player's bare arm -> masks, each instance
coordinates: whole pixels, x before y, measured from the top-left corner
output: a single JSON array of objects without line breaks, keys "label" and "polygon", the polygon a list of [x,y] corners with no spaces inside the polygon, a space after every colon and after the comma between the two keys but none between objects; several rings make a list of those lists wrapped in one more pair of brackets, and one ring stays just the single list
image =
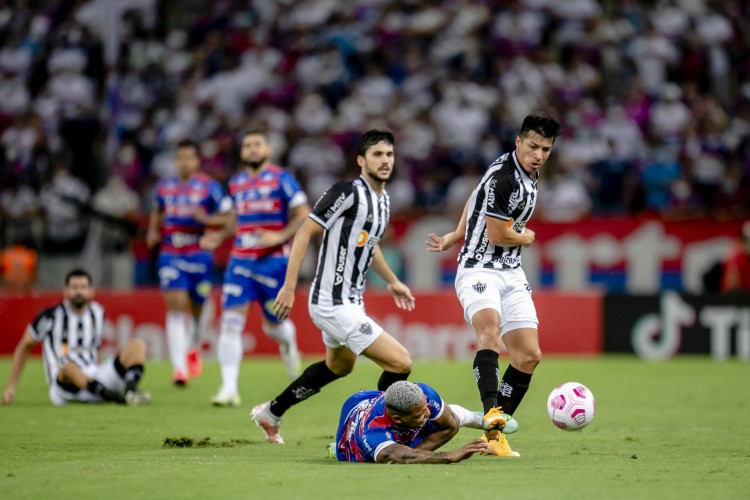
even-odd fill
[{"label": "player's bare arm", "polygon": [[149,249],[153,248],[161,242],[161,229],[163,221],[164,212],[157,209],[152,211],[149,217],[149,224],[146,236],[146,244]]},{"label": "player's bare arm", "polygon": [[324,228],[312,219],[307,218],[295,236],[292,246],[285,277],[285,281],[275,300],[273,308],[274,315],[281,321],[287,318],[293,306],[295,290],[299,277],[300,270],[311,239],[317,237],[323,233]]},{"label": "player's bare arm", "polygon": [[409,288],[399,280],[388,265],[380,248],[377,244],[374,253],[371,267],[387,284],[387,290],[393,297],[398,308],[408,311],[412,311],[415,306],[415,300]]},{"label": "player's bare arm", "polygon": [[439,252],[446,251],[454,246],[455,244],[463,239],[465,235],[468,210],[470,199],[466,203],[461,218],[457,227],[454,231],[448,233],[443,236],[438,236],[434,233],[430,233],[426,242],[427,246],[427,251],[432,252]]},{"label": "player's bare arm", "polygon": [[38,343],[33,337],[30,331],[26,329],[22,337],[15,348],[12,360],[11,370],[8,382],[2,398],[2,404],[10,404],[14,401],[16,393],[16,386],[24,367],[29,354],[33,347]]},{"label": "player's bare arm", "polygon": [[406,446],[395,443],[383,449],[378,455],[377,462],[382,463],[417,464],[438,464],[455,463],[469,458],[476,453],[489,453],[489,448],[486,442],[480,439],[476,439],[466,443],[458,449],[450,452],[437,452],[416,448],[413,449]]},{"label": "player's bare arm", "polygon": [[237,218],[235,211],[230,211],[225,214],[226,218],[222,227],[215,230],[207,230],[199,241],[199,245],[202,249],[209,250],[215,250],[227,238],[234,234],[236,228]]},{"label": "player's bare arm", "polygon": [[227,225],[231,216],[231,212],[221,213],[215,213],[209,215],[203,207],[199,206],[193,210],[193,218],[205,226],[219,226],[223,227]]},{"label": "player's bare arm", "polygon": [[429,434],[417,445],[413,448],[433,451],[438,449],[456,436],[460,428],[458,419],[451,409],[449,405],[446,404],[440,417],[432,422],[439,428],[436,431]]},{"label": "player's bare arm", "polygon": [[504,220],[494,217],[486,216],[487,234],[488,239],[492,245],[509,247],[522,245],[526,247],[530,246],[535,241],[535,232],[529,228],[525,228],[523,232],[519,233],[513,227],[514,223],[513,219]]},{"label": "player's bare arm", "polygon": [[307,219],[310,212],[309,204],[305,203],[289,210],[289,220],[284,229],[276,231],[264,230],[259,230],[257,234],[259,234],[258,247],[270,247],[280,245],[294,237],[294,236]]}]

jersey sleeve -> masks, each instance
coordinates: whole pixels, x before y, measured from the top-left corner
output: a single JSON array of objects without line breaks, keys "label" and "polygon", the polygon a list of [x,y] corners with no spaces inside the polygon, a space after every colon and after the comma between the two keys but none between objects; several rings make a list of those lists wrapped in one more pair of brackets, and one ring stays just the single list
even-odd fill
[{"label": "jersey sleeve", "polygon": [[205,208],[208,214],[214,213],[220,210],[223,201],[226,196],[223,188],[217,181],[213,181],[208,185],[209,191],[208,196],[206,200],[206,206]]},{"label": "jersey sleeve", "polygon": [[373,462],[377,462],[377,458],[381,451],[390,445],[397,444],[396,439],[392,432],[384,428],[371,428],[364,431],[361,441],[361,447],[366,452]]},{"label": "jersey sleeve", "polygon": [[53,312],[55,308],[49,308],[41,312],[32,323],[28,325],[28,329],[32,336],[37,342],[41,342],[52,330],[54,322]]},{"label": "jersey sleeve", "polygon": [[307,203],[307,196],[301,188],[296,178],[290,173],[284,172],[280,179],[280,187],[288,207],[291,209]]},{"label": "jersey sleeve", "polygon": [[430,414],[429,420],[435,420],[441,417],[444,410],[445,405],[442,399],[435,389],[428,385],[421,383],[416,383],[422,390],[425,395]]},{"label": "jersey sleeve", "polygon": [[503,220],[508,220],[511,218],[510,214],[519,200],[520,193],[518,191],[518,186],[513,181],[511,176],[494,177],[487,185],[487,205],[486,214],[487,216]]},{"label": "jersey sleeve", "polygon": [[316,203],[309,217],[311,218],[326,229],[330,228],[332,223],[337,219],[348,209],[353,205],[354,200],[353,185],[349,182],[343,181],[339,181],[326,191]]}]

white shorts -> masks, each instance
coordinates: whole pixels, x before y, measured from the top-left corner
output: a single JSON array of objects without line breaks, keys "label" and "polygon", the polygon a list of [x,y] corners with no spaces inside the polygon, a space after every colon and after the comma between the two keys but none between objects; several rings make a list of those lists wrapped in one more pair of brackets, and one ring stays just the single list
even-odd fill
[{"label": "white shorts", "polygon": [[522,268],[497,270],[493,269],[458,268],[455,283],[456,292],[463,308],[466,321],[471,324],[471,318],[479,311],[483,309],[495,309],[500,315],[500,332],[501,336],[510,331],[522,328],[529,328],[538,329],[538,320],[534,304],[531,295],[531,291]]},{"label": "white shorts", "polygon": [[[103,363],[96,365],[90,365],[86,367],[80,367],[84,374],[99,381],[102,385],[111,390],[122,391],[125,389],[125,382],[120,376],[115,368],[114,356]],[[60,386],[57,382],[56,374],[49,389],[49,396],[52,404],[57,406],[65,404],[69,402],[76,402],[97,403],[103,401],[100,397],[86,390],[80,390],[75,393],[69,391]]]},{"label": "white shorts", "polygon": [[355,353],[359,355],[377,339],[383,331],[382,327],[369,317],[362,306],[351,304],[346,304],[338,306],[323,306],[308,304],[309,313],[313,322],[322,332],[322,338],[325,346],[334,349],[345,346]]}]

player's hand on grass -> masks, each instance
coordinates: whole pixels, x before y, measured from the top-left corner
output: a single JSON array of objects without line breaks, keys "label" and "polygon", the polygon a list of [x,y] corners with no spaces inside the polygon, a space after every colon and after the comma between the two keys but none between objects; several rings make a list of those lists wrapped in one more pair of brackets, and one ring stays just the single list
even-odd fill
[{"label": "player's hand on grass", "polygon": [[199,243],[200,248],[206,250],[214,250],[222,243],[223,239],[223,235],[221,231],[208,231],[200,238]]},{"label": "player's hand on grass", "polygon": [[285,242],[284,237],[282,233],[278,231],[264,230],[259,230],[255,233],[258,238],[257,242],[256,247],[261,248],[273,247],[281,245]]},{"label": "player's hand on grass", "polygon": [[9,387],[7,387],[4,392],[2,400],[2,404],[7,405],[12,403],[15,397],[15,388]]},{"label": "player's hand on grass", "polygon": [[451,248],[459,239],[454,232],[445,234],[444,236],[438,236],[434,233],[430,233],[426,242],[428,252],[442,252]]},{"label": "player's hand on grass", "polygon": [[399,281],[387,285],[387,290],[393,297],[398,308],[408,311],[412,311],[415,306],[415,300],[410,290],[406,285]]},{"label": "player's hand on grass", "polygon": [[287,318],[293,306],[295,296],[294,289],[285,285],[280,290],[275,300],[273,307],[274,316],[281,321]]},{"label": "player's hand on grass", "polygon": [[491,449],[486,441],[479,439],[475,439],[465,444],[458,449],[450,453],[454,455],[452,458],[454,458],[456,462],[470,458],[474,453],[492,453]]}]

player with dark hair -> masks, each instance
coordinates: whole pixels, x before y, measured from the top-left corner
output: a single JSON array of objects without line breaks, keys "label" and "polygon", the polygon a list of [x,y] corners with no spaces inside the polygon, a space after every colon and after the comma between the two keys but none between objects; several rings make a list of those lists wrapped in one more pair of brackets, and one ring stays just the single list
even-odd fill
[{"label": "player with dark hair", "polygon": [[243,355],[242,334],[250,305],[257,301],[262,309],[262,328],[265,334],[277,342],[288,377],[293,379],[298,375],[301,362],[296,340],[296,329],[291,320],[275,317],[272,305],[283,281],[288,261],[288,242],[302,225],[310,211],[306,196],[291,173],[271,163],[272,148],[264,132],[252,130],[242,134],[240,154],[241,170],[229,180],[229,203],[222,210],[230,213],[230,219],[221,231],[208,232],[202,241],[204,248],[214,248],[227,237],[234,234],[234,242],[229,262],[224,276],[221,323],[217,351],[223,383],[211,402],[217,406],[237,406],[241,403],[238,388],[239,369]]},{"label": "player with dark hair", "polygon": [[356,393],[347,399],[342,408],[335,442],[328,446],[328,456],[342,461],[410,464],[425,463],[455,463],[469,458],[475,453],[494,453],[485,440],[477,439],[468,442],[455,451],[445,452],[434,452],[451,440],[458,432],[460,427],[482,428],[482,417],[458,405],[446,405],[435,389],[426,384],[401,381],[394,383],[385,391],[364,391]]},{"label": "player with dark hair", "polygon": [[273,400],[253,407],[252,419],[265,431],[267,442],[284,443],[279,431],[282,415],[291,407],[319,392],[322,387],[351,372],[359,355],[370,358],[384,370],[377,384],[379,390],[385,390],[393,383],[407,378],[411,370],[411,359],[405,347],[366,314],[363,299],[367,272],[370,267],[383,278],[398,307],[410,311],[414,308],[414,299],[408,287],[399,281],[388,265],[378,244],[388,225],[390,201],[384,185],[392,177],[394,166],[394,137],[390,131],[370,130],[361,137],[357,159],[361,174],[358,178],[334,184],[318,201],[294,240],[285,280],[274,304],[274,312],[280,320],[286,318],[293,306],[300,268],[312,238],[322,235],[315,276],[311,284],[308,297],[308,310],[313,321],[321,331],[326,349],[326,359],[312,365]]},{"label": "player with dark hair", "polygon": [[[477,352],[472,366],[485,412],[484,421],[486,437],[501,457],[514,455],[503,435],[516,431],[518,425],[512,416],[526,393],[534,370],[542,358],[538,338],[538,321],[530,289],[521,265],[521,248],[530,246],[534,242],[535,232],[526,227],[536,204],[538,172],[548,159],[556,138],[561,132],[561,125],[547,113],[539,112],[526,116],[515,140],[515,151],[502,155],[492,163],[467,202],[456,230],[443,236],[429,235],[427,251],[438,252],[447,250],[464,237],[464,243],[458,258],[459,265],[455,283],[458,297],[464,310],[465,319],[473,326],[477,339]],[[502,340],[508,350],[510,363],[500,381],[498,363]]]},{"label": "player with dark hair", "polygon": [[210,251],[199,248],[199,240],[207,226],[225,223],[227,217],[217,213],[225,196],[222,186],[206,174],[200,172],[201,158],[198,146],[193,140],[185,139],[177,144],[174,160],[177,171],[177,176],[161,180],[154,189],[154,208],[150,217],[146,243],[151,248],[161,244],[158,266],[158,274],[167,309],[165,327],[170,357],[173,367],[172,382],[178,386],[186,386],[189,377],[198,377],[203,369],[197,344],[198,326],[204,302],[212,290],[213,259]]},{"label": "player with dark hair", "polygon": [[132,340],[115,356],[100,365],[98,349],[102,341],[104,324],[104,308],[93,300],[94,291],[90,275],[82,269],[75,269],[66,274],[63,302],[41,312],[27,328],[14,351],[10,376],[2,400],[3,404],[11,404],[15,398],[17,384],[31,349],[42,342],[42,352],[50,399],[55,406],[75,401],[92,403],[106,401],[136,406],[147,404],[150,400],[150,393],[137,391],[137,387],[143,374],[143,367],[146,357],[146,346],[142,340]]}]

